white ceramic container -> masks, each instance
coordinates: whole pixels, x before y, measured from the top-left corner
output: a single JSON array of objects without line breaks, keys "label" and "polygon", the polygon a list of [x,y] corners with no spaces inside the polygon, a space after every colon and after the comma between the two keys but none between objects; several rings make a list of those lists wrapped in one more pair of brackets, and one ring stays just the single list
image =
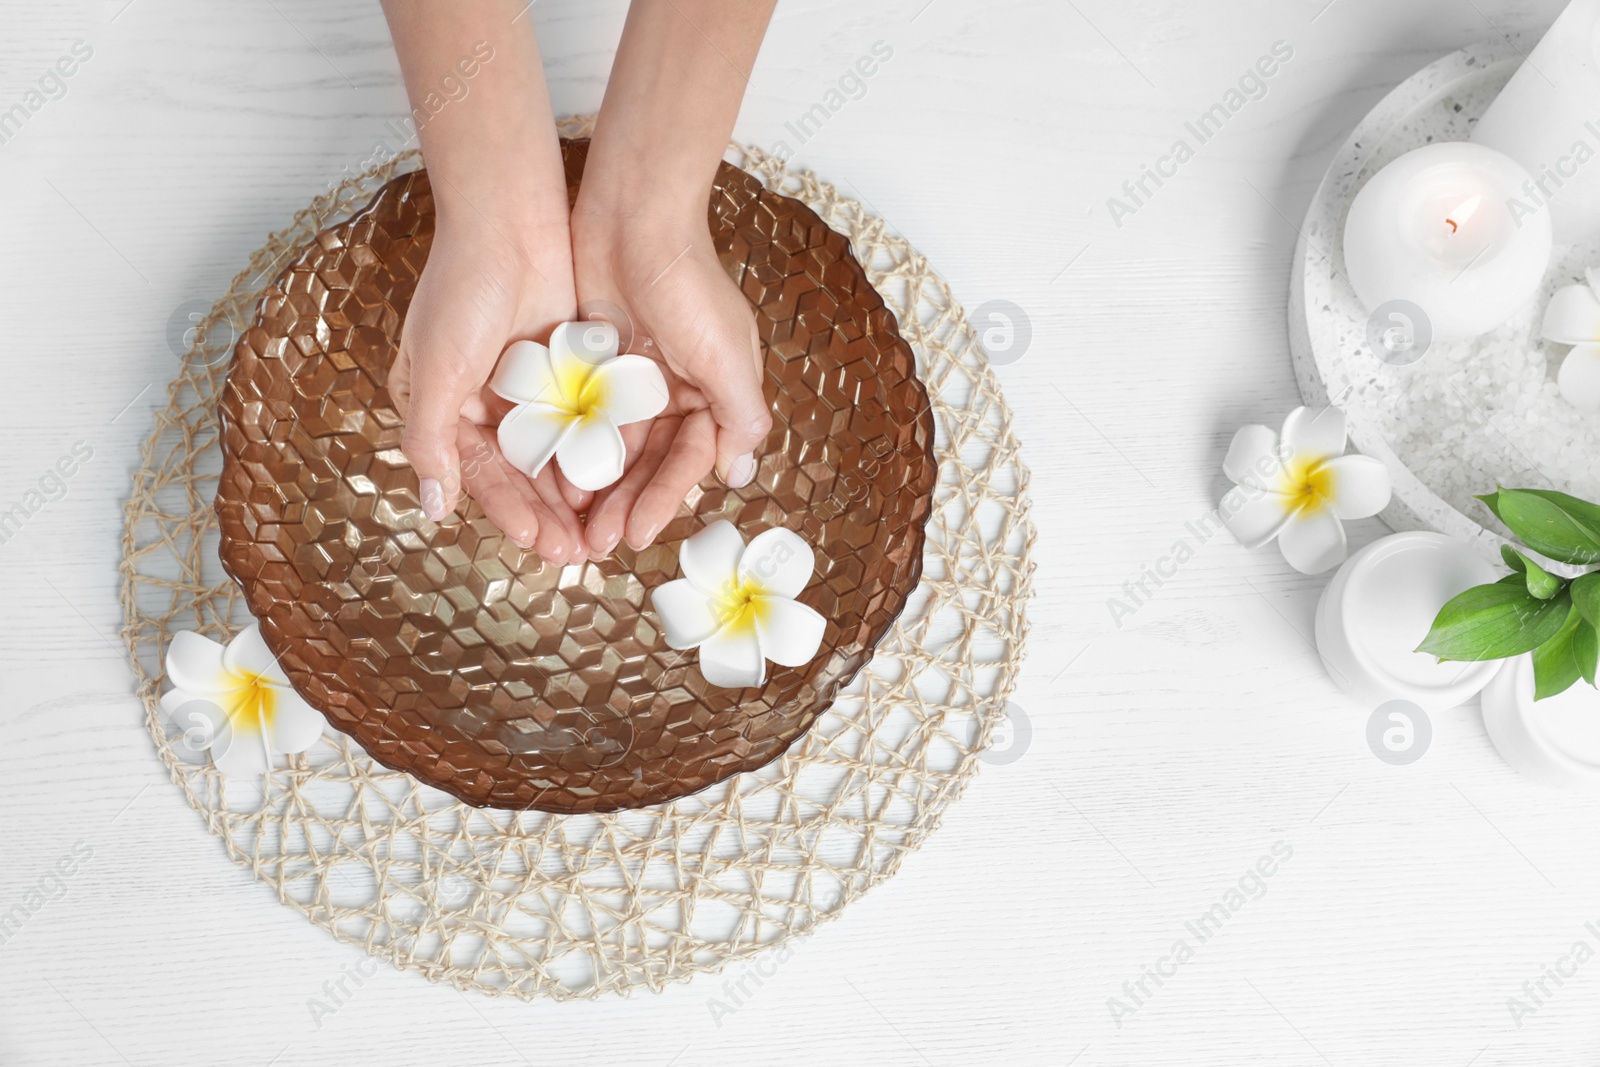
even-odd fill
[{"label": "white ceramic container", "polygon": [[1558,788],[1600,790],[1600,692],[1581,680],[1564,693],[1535,702],[1532,655],[1524,655],[1509,661],[1484,691],[1482,702],[1484,723],[1491,738],[1507,762],[1524,775]]},{"label": "white ceramic container", "polygon": [[1360,550],[1342,565],[1324,591],[1316,613],[1315,633],[1319,653],[1332,678],[1348,695],[1370,708],[1395,699],[1408,700],[1430,713],[1457,706],[1479,693],[1501,667],[1500,662],[1440,663],[1434,656],[1414,651],[1425,638],[1439,609],[1455,596],[1473,586],[1495,582],[1501,575],[1470,546],[1442,534],[1412,531],[1390,535]]}]

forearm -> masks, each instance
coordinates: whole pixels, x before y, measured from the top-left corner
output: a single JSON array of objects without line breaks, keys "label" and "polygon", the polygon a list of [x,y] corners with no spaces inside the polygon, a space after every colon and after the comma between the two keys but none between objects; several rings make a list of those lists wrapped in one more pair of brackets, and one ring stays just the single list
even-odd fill
[{"label": "forearm", "polygon": [[597,181],[585,181],[574,224],[587,214],[656,219],[666,217],[703,224],[706,202],[716,169],[726,148],[757,53],[777,0],[633,0],[598,119],[586,169]]},{"label": "forearm", "polygon": [[567,232],[567,198],[563,165],[532,21],[515,0],[383,0],[432,184],[440,227],[488,225],[519,244],[531,231],[562,236]]}]

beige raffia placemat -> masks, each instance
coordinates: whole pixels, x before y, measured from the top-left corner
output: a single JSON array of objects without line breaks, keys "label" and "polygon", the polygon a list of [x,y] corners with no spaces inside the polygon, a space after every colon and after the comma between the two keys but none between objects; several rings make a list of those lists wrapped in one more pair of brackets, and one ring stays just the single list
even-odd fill
[{"label": "beige raffia placemat", "polygon": [[[316,232],[363,204],[385,180],[417,164],[410,152],[330,190],[269,238],[200,325],[135,471],[122,548],[124,630],[159,756],[229,855],[314,923],[400,968],[489,994],[568,999],[659,988],[729,964],[812,929],[897,870],[975,774],[1021,665],[1032,578],[1028,481],[1001,392],[962,307],[920,254],[853,199],[755,149],[735,146],[746,169],[780,192],[797,197],[846,236],[913,347],[935,411],[939,475],[921,585],[870,665],[805,738],[774,764],[666,806],[603,815],[563,816],[475,809],[372,762],[352,741],[331,731],[311,750],[257,781],[230,780],[187,754],[160,717],[161,663],[172,632],[193,628],[224,640],[249,621],[242,601],[220,568],[213,502],[220,465],[215,401],[237,334],[250,323],[264,287]],[[589,119],[565,122],[562,133],[583,137]]]}]

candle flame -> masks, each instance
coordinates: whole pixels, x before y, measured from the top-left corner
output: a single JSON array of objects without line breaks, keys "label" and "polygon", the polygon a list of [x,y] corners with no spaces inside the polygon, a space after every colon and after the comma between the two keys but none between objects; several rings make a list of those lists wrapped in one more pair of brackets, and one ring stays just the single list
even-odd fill
[{"label": "candle flame", "polygon": [[1453,213],[1453,217],[1448,217],[1444,220],[1450,225],[1453,233],[1458,232],[1459,224],[1468,221],[1480,206],[1482,201],[1482,195],[1474,195],[1459,205]]}]

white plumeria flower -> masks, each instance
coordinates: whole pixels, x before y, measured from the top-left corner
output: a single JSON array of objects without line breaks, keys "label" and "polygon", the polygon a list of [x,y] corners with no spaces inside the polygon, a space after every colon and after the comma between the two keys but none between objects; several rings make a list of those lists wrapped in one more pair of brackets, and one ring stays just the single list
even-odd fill
[{"label": "white plumeria flower", "polygon": [[1568,285],[1555,292],[1545,310],[1541,332],[1544,339],[1559,344],[1573,346],[1563,361],[1558,374],[1558,384],[1563,396],[1576,407],[1588,411],[1600,410],[1600,271],[1590,267],[1586,272],[1587,284]]},{"label": "white plumeria flower", "polygon": [[1287,416],[1280,435],[1264,425],[1246,425],[1236,432],[1224,462],[1224,471],[1235,484],[1218,506],[1223,523],[1246,548],[1254,549],[1277,537],[1284,559],[1300,573],[1316,574],[1338,565],[1347,557],[1347,543],[1341,521],[1370,517],[1386,507],[1391,497],[1391,477],[1381,461],[1364,455],[1346,455],[1346,420],[1342,409],[1299,407]]},{"label": "white plumeria flower", "polygon": [[160,703],[169,720],[185,735],[181,743],[190,751],[208,749],[218,769],[229,775],[257,775],[271,768],[273,754],[295,754],[309,749],[322,734],[327,720],[298,695],[263,640],[255,623],[235,636],[226,647],[197,633],[185,630],[174,635],[166,656],[166,675],[174,688],[162,696]]},{"label": "white plumeria flower", "polygon": [[825,620],[816,610],[794,599],[810,581],[814,567],[814,552],[797,534],[780,527],[758,534],[747,547],[735,526],[720,519],[686,539],[679,554],[683,576],[651,591],[652,605],[662,620],[668,645],[677,651],[698,647],[701,674],[713,685],[732,689],[764,685],[767,660],[791,667],[803,665],[816,655],[824,635]]},{"label": "white plumeria flower", "polygon": [[551,334],[549,347],[523,339],[507,347],[489,384],[495,393],[516,404],[496,430],[501,451],[512,465],[534,478],[554,456],[567,480],[581,490],[599,490],[617,481],[624,471],[625,447],[618,427],[660,415],[668,404],[668,387],[657,363],[639,354],[618,355],[618,332],[613,324],[598,320],[559,324]]}]

